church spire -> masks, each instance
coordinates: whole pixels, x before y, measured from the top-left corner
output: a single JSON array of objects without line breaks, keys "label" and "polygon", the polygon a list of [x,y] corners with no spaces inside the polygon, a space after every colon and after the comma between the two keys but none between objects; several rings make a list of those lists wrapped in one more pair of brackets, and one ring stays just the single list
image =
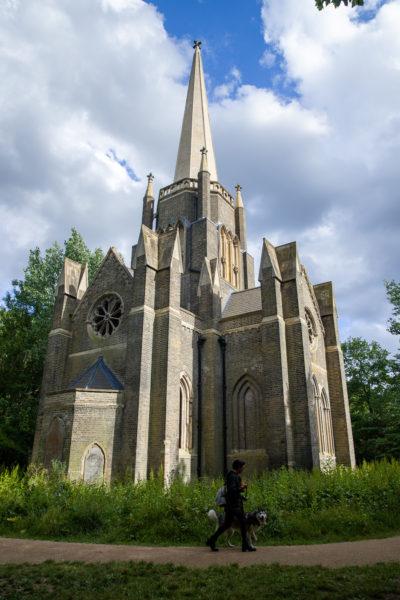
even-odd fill
[{"label": "church spire", "polygon": [[201,159],[200,148],[207,147],[207,156],[208,168],[212,182],[218,179],[216,167],[208,111],[208,104],[201,55],[201,42],[194,41],[194,54],[186,101],[174,179],[176,181],[186,178],[196,179],[200,170],[200,163]]}]

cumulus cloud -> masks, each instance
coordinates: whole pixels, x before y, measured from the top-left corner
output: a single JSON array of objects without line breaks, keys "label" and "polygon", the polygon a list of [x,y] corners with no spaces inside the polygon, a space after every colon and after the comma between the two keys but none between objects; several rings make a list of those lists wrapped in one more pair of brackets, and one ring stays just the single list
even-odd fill
[{"label": "cumulus cloud", "polygon": [[298,92],[296,99],[283,100],[271,91],[248,86],[238,87],[235,97],[223,100],[213,107],[217,133],[217,155],[223,161],[228,180],[240,174],[249,213],[248,218],[253,248],[258,255],[256,240],[263,234],[277,244],[297,239],[303,260],[315,282],[334,279],[342,322],[342,336],[359,335],[377,339],[394,350],[398,342],[386,332],[386,321],[390,311],[383,285],[385,279],[400,278],[398,262],[400,211],[398,195],[400,172],[398,167],[400,111],[398,102],[400,41],[400,2],[395,0],[382,5],[374,3],[375,17],[363,22],[352,9],[315,11],[313,3],[301,3],[296,0],[264,0],[262,13],[266,46],[277,49],[284,65],[283,75]]},{"label": "cumulus cloud", "polygon": [[145,174],[151,169],[157,173],[159,182],[169,182],[180,125],[180,109],[184,104],[185,88],[182,79],[189,66],[191,51],[187,44],[171,40],[165,32],[162,17],[154,7],[139,0],[106,0],[102,2],[58,0],[32,0],[28,3],[8,0],[1,8],[0,30],[1,48],[0,75],[0,94],[2,109],[0,117],[0,158],[2,267],[1,286],[4,292],[12,277],[20,274],[28,249],[37,244],[44,246],[67,237],[71,227],[76,225],[90,245],[118,245],[129,257],[129,246],[135,242],[140,214]]},{"label": "cumulus cloud", "polygon": [[[400,112],[397,93],[400,88],[400,0],[370,0],[364,12],[347,9],[316,11],[313,3],[296,0],[264,0],[261,15],[266,46],[260,63],[267,69],[280,65],[280,92],[243,84],[241,73],[234,69],[211,91],[211,118],[221,183],[230,189],[241,182],[247,210],[250,248],[258,257],[263,235],[277,244],[297,239],[301,256],[314,282],[334,279],[344,335],[361,335],[395,347],[396,341],[384,330],[389,311],[383,288],[384,278],[400,278],[398,263]],[[0,230],[2,249],[1,287],[5,291],[11,278],[20,274],[30,247],[64,239],[75,225],[92,247],[115,245],[129,258],[129,246],[137,240],[146,172],[155,171],[159,187],[172,179],[192,51],[188,43],[167,35],[161,14],[150,4],[137,0],[29,0],[7,0],[1,4],[0,119]],[[285,99],[285,83],[298,92]]]}]

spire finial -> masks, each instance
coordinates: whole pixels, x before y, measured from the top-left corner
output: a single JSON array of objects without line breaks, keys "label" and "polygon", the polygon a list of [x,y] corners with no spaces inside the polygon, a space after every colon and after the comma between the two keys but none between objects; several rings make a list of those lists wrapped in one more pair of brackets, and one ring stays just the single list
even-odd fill
[{"label": "spire finial", "polygon": [[200,151],[202,156],[201,158],[201,162],[199,172],[205,172],[203,171],[209,172],[207,156],[208,152],[207,148],[204,146],[203,146]]},{"label": "spire finial", "polygon": [[153,198],[153,187],[154,175],[150,172],[147,176],[148,182],[146,191],[145,196]]},{"label": "spire finial", "polygon": [[202,42],[198,40],[194,40],[193,44],[193,48],[196,49],[198,48],[200,51],[202,43]]},{"label": "spire finial", "polygon": [[242,188],[240,184],[238,184],[235,186],[236,192],[236,208],[242,208],[244,207],[241,192]]}]

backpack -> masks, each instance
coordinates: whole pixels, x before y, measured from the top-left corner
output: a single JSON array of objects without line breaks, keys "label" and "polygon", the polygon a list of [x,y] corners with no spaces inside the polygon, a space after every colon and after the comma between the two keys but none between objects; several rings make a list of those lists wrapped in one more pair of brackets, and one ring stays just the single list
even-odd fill
[{"label": "backpack", "polygon": [[226,490],[225,486],[222,486],[222,487],[218,489],[215,499],[215,504],[218,506],[222,507],[226,505]]}]

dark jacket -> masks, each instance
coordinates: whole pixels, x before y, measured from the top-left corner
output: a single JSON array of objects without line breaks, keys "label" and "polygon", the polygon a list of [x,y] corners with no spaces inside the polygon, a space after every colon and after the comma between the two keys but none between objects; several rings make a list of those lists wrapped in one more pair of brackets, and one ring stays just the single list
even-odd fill
[{"label": "dark jacket", "polygon": [[243,501],[241,489],[241,478],[238,474],[233,471],[229,471],[226,478],[226,500],[228,509],[239,510],[243,511]]}]

